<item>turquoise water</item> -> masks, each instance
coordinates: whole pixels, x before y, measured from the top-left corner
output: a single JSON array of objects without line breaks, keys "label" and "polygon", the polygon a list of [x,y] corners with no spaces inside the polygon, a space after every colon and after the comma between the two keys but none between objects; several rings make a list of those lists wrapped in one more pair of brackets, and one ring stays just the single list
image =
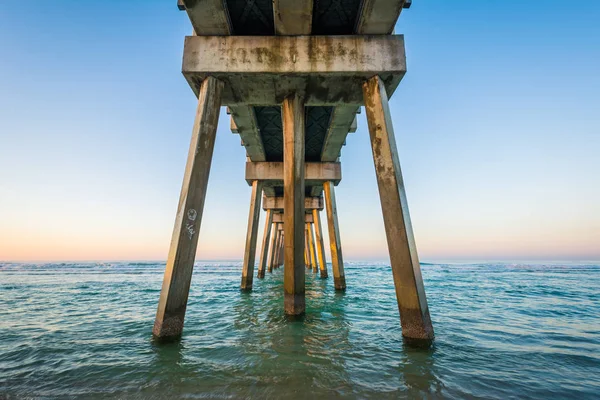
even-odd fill
[{"label": "turquoise water", "polygon": [[90,264],[0,265],[0,398],[40,397],[45,398],[251,398],[482,398],[589,399],[600,398],[600,265],[511,265],[491,264],[422,266],[436,338],[434,347],[424,351],[403,346],[390,266],[348,263],[346,269],[348,288],[345,294],[334,293],[332,279],[323,280],[307,272],[307,315],[303,321],[290,322],[283,317],[282,268],[260,281],[256,277],[252,294],[239,292],[240,263],[196,263],[184,334],[181,342],[157,346],[150,338],[164,264],[100,263]]}]

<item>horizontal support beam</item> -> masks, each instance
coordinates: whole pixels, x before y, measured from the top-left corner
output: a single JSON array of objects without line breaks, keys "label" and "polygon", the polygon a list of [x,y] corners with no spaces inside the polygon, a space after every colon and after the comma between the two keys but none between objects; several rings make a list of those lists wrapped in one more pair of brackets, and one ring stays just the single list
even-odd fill
[{"label": "horizontal support beam", "polygon": [[355,106],[340,105],[334,108],[330,123],[325,136],[324,143],[321,154],[321,160],[326,162],[335,161],[340,155],[341,149],[346,139],[347,133],[356,131],[356,114],[359,108]]},{"label": "horizontal support beam", "polygon": [[[284,162],[246,162],[246,174],[245,178],[250,186],[254,180],[262,181],[267,185],[283,185]],[[332,181],[336,186],[341,179],[341,166],[339,162],[309,162],[305,164],[305,185],[309,186],[327,181]]]},{"label": "horizontal support beam", "polygon": [[356,34],[377,34],[384,35],[391,34],[393,31],[402,9],[410,7],[410,1],[400,0],[363,0],[361,11],[356,26]]},{"label": "horizontal support beam", "polygon": [[362,83],[377,74],[384,83],[389,97],[393,93],[406,71],[404,40],[403,35],[389,35],[355,36],[188,36],[185,40],[182,72],[196,93],[200,82],[208,76],[213,76],[225,82],[223,105],[245,104],[258,105],[269,105],[280,104],[289,93],[294,92],[305,98],[305,105],[324,105],[353,104],[357,106],[363,104]]},{"label": "horizontal support beam", "polygon": [[[263,200],[262,204],[263,210],[284,210],[284,197],[280,196],[273,197],[263,196]],[[310,197],[306,196],[305,199],[305,209],[310,210],[314,209],[321,210],[323,209],[324,205],[323,197]]]},{"label": "horizontal support beam", "polygon": [[179,9],[185,9],[196,34],[199,35],[230,35],[232,32],[228,11],[225,2],[221,0],[204,0],[200,1],[194,0],[182,0],[183,7],[179,6]]},{"label": "horizontal support beam", "polygon": [[247,155],[252,161],[266,161],[266,156],[262,139],[260,133],[254,110],[251,106],[243,105],[234,106],[228,107],[228,112],[231,116],[231,122],[230,126],[233,133],[239,134],[243,145],[246,149]]},{"label": "horizontal support beam", "polygon": [[[276,213],[278,214],[273,214],[273,223],[283,223],[284,221],[284,213]],[[313,223],[313,217],[311,212],[307,211],[305,215],[305,223]],[[280,230],[284,229],[283,228],[283,225],[282,225]]]}]

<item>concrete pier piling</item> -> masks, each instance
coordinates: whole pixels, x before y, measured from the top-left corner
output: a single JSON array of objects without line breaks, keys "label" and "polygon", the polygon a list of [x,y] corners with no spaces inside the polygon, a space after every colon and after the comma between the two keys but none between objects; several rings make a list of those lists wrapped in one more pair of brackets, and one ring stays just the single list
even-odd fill
[{"label": "concrete pier piling", "polygon": [[317,256],[319,265],[320,273],[320,278],[327,278],[328,276],[324,244],[321,222],[320,217],[320,213],[318,209],[313,209],[312,212],[314,224],[315,232],[315,238],[317,250]]},{"label": "concrete pier piling", "polygon": [[305,245],[304,227],[305,167],[305,114],[304,99],[297,94],[286,97],[283,101],[282,112],[284,163],[284,244],[284,307],[287,315],[302,315],[305,311],[305,272],[302,252]]},{"label": "concrete pier piling", "polygon": [[[404,338],[431,341],[433,332],[398,158],[388,102],[407,71],[403,36],[392,33],[402,10],[412,3],[408,0],[388,0],[347,3],[343,8],[353,18],[340,18],[327,2],[277,0],[252,3],[178,0],[178,8],[186,11],[195,34],[185,38],[182,72],[199,102],[153,333],[159,339],[178,338],[182,332],[210,169],[220,107],[226,105],[232,132],[239,135],[246,154],[245,181],[252,187],[242,270],[241,290],[252,290],[261,202],[266,215],[256,277],[264,279],[265,273],[283,265],[284,313],[298,316],[305,312],[305,267],[327,279],[328,273],[320,211],[325,207],[334,288],[338,291],[347,290],[335,190],[341,179],[341,153],[349,133],[357,130],[357,113],[365,106],[395,289]],[[247,10],[264,18],[249,18]]]},{"label": "concrete pier piling", "polygon": [[267,260],[269,247],[269,243],[271,234],[271,230],[273,223],[273,210],[266,210],[266,216],[265,225],[262,243],[260,256],[259,261],[259,266],[257,276],[259,278],[264,278],[267,264]]},{"label": "concrete pier piling", "polygon": [[260,205],[262,193],[262,181],[257,180],[252,183],[252,188],[249,214],[247,232],[246,243],[242,268],[242,275],[241,290],[251,290],[252,288],[255,259],[258,228],[260,213]]},{"label": "concrete pier piling", "polygon": [[201,84],[199,89],[198,104],[179,203],[155,321],[152,334],[158,339],[169,339],[178,338],[182,333],[187,302],[195,258],[211,164],[221,103],[221,97],[223,89],[223,82],[209,76]]},{"label": "concrete pier piling", "polygon": [[335,197],[334,186],[332,182],[325,182],[324,184],[325,202],[326,206],[330,245],[332,264],[332,271],[334,278],[334,286],[336,290],[346,290],[346,285],[340,235],[338,221],[336,201]]},{"label": "concrete pier piling", "polygon": [[400,312],[403,335],[409,338],[429,340],[433,339],[434,334],[431,322],[414,238],[395,140],[386,90],[381,79],[377,75],[364,83],[363,88],[367,118],[384,222],[398,305]]},{"label": "concrete pier piling", "polygon": [[307,222],[307,229],[309,233],[309,245],[311,264],[312,269],[314,273],[318,272],[317,258],[315,244],[315,238],[313,230],[313,224],[309,222],[308,224]]},{"label": "concrete pier piling", "polygon": [[278,223],[274,223],[273,226],[273,232],[271,238],[269,249],[268,268],[268,272],[272,273],[274,267],[275,261],[275,251],[277,243],[278,229]]}]

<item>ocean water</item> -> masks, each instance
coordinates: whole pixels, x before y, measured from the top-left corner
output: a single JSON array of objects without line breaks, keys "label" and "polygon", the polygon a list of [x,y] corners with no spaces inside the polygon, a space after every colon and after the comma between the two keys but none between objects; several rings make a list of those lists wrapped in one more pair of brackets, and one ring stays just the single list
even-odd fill
[{"label": "ocean water", "polygon": [[422,265],[423,272],[436,339],[431,349],[414,349],[403,345],[390,267],[384,264],[346,263],[347,292],[335,293],[332,279],[323,280],[307,271],[307,312],[304,320],[291,322],[283,316],[282,268],[255,282],[252,293],[240,293],[240,263],[202,263],[196,263],[182,341],[161,346],[150,339],[165,264],[140,263],[48,264],[0,264],[0,398],[288,398],[377,398],[600,399],[600,265],[530,265],[518,264]]}]

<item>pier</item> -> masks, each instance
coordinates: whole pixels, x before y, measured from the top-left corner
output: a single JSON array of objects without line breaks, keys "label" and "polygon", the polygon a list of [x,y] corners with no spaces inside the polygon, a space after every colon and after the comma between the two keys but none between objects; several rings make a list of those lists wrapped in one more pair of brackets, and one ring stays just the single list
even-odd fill
[{"label": "pier", "polygon": [[[429,314],[396,146],[388,100],[393,94],[406,72],[404,36],[392,34],[402,10],[412,5],[409,0],[272,0],[179,0],[178,7],[187,12],[194,34],[185,38],[182,72],[198,100],[190,147],[153,333],[159,339],[178,338],[182,332],[220,111],[226,105],[232,132],[239,135],[247,154],[245,180],[252,187],[241,277],[241,290],[252,290],[255,271],[258,279],[265,279],[267,273],[283,265],[284,275],[283,312],[289,315],[305,314],[305,273],[318,273],[322,279],[329,279],[320,212],[325,209],[335,290],[346,291],[342,245],[338,222],[335,188],[341,181],[341,153],[349,132],[356,131],[356,117],[363,105],[367,119],[403,336],[408,339],[430,341],[434,334]],[[261,208],[267,214],[262,244],[257,243]]]}]

